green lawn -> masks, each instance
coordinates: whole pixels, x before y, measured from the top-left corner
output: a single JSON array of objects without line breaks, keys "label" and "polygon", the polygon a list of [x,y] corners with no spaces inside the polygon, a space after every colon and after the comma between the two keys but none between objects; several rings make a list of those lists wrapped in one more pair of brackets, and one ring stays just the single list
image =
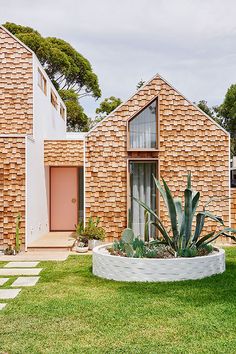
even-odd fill
[{"label": "green lawn", "polygon": [[8,305],[0,314],[0,353],[111,353],[236,353],[236,248],[227,249],[227,271],[223,274],[199,281],[192,281],[173,283],[125,283],[102,280],[93,276],[91,270],[91,256],[71,256],[66,262],[41,262],[40,266],[44,267],[39,283],[33,288],[25,288],[17,298],[9,301]]}]

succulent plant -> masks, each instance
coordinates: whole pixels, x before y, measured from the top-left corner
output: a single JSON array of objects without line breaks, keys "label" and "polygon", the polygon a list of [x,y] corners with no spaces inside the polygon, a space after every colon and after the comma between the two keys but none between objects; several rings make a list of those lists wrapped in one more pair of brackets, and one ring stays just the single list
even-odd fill
[{"label": "succulent plant", "polygon": [[[193,256],[197,254],[199,249],[209,244],[221,236],[230,238],[236,241],[236,238],[230,233],[236,233],[236,230],[225,226],[224,222],[221,217],[213,215],[213,214],[206,210],[206,208],[209,204],[208,202],[201,212],[196,213],[200,198],[200,193],[192,191],[191,180],[191,173],[189,173],[187,179],[187,187],[184,192],[184,204],[182,208],[181,198],[173,198],[170,190],[164,179],[162,179],[163,185],[153,176],[156,187],[163,199],[167,208],[171,227],[171,231],[167,230],[159,216],[157,214],[155,210],[153,210],[146,204],[134,197],[132,198],[140,205],[156,220],[149,223],[156,227],[162,236],[160,242],[170,247],[170,248],[175,256]],[[221,225],[221,230],[212,232],[202,236],[203,229],[206,219],[210,219]],[[194,227],[194,220],[196,221]]]}]

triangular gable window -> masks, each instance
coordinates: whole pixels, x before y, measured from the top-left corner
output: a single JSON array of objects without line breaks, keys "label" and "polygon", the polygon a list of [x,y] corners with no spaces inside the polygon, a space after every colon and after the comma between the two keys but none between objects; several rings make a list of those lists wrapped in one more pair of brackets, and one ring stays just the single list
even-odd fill
[{"label": "triangular gable window", "polygon": [[148,150],[157,149],[157,100],[155,100],[141,111],[141,112],[129,121],[129,149],[134,150]]}]

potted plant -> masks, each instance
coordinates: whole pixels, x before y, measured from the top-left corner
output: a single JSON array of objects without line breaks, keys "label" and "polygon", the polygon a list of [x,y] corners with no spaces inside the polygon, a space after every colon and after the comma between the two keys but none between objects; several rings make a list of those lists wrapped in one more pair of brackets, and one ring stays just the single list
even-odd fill
[{"label": "potted plant", "polygon": [[100,222],[100,218],[92,219],[94,218],[90,217],[85,227],[81,227],[79,228],[80,236],[84,237],[88,239],[88,246],[89,250],[91,250],[95,247],[101,244],[102,242],[105,238],[105,232],[104,228],[98,226]]},{"label": "potted plant", "polygon": [[76,252],[80,253],[84,253],[88,252],[88,239],[85,237],[79,236],[76,241],[75,246],[75,248]]},{"label": "potted plant", "polygon": [[14,248],[10,245],[4,250],[4,254],[7,255],[15,255],[19,253],[20,251],[21,242],[20,241],[20,234],[21,220],[21,216],[20,212],[17,216],[16,220],[15,237],[15,246]]},{"label": "potted plant", "polygon": [[76,240],[74,245],[76,252],[80,253],[84,253],[88,252],[88,238],[82,236],[82,231],[83,233],[84,227],[83,220],[80,220],[78,224],[79,225],[75,225],[76,229],[75,234],[76,232]]}]

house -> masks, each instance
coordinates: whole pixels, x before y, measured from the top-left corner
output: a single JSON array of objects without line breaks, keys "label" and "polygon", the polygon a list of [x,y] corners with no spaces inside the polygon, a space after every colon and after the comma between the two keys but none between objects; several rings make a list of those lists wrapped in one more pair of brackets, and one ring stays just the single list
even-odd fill
[{"label": "house", "polygon": [[[136,196],[155,208],[163,219],[167,218],[163,204],[154,188],[152,175],[164,177],[175,194],[184,191],[186,171],[192,171],[194,188],[200,190],[204,204],[211,197],[230,197],[230,143],[229,134],[213,120],[188,100],[158,74],[124,103],[86,134],[66,132],[66,108],[34,53],[5,29],[1,26],[0,34],[0,247],[4,248],[10,244],[14,244],[15,234],[15,220],[18,214],[22,215],[21,235],[22,243],[26,250],[37,240],[50,231],[53,238],[53,232],[72,231],[80,218],[85,219],[89,216],[99,216],[106,233],[108,242],[120,237],[122,230],[127,226],[128,214],[136,234],[142,233],[144,218],[143,210],[134,202],[131,196]],[[222,216],[228,224],[231,220],[231,203],[229,199],[214,202],[209,207]]]}]

